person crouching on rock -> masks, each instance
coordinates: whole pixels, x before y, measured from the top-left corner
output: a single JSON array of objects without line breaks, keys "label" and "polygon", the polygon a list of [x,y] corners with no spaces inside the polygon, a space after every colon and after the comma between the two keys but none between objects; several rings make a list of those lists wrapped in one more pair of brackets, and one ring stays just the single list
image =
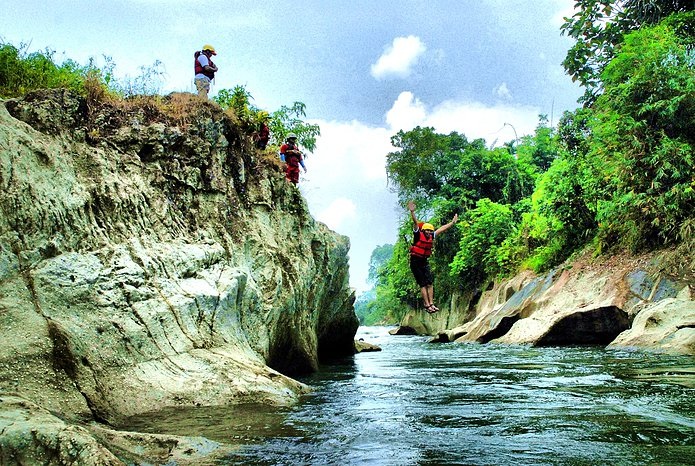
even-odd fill
[{"label": "person crouching on rock", "polygon": [[448,229],[456,223],[459,215],[455,214],[451,222],[441,226],[435,231],[434,226],[429,223],[423,223],[418,221],[415,215],[415,205],[413,201],[408,201],[408,209],[414,225],[414,242],[410,249],[410,267],[417,283],[420,287],[425,309],[430,314],[440,310],[434,305],[433,290],[433,276],[429,266],[428,259],[431,254],[434,241],[437,235],[442,233]]},{"label": "person crouching on rock", "polygon": [[280,149],[281,158],[285,161],[286,165],[285,169],[286,175],[286,179],[296,185],[298,184],[300,171],[299,170],[300,164],[306,174],[307,170],[304,164],[303,157],[296,143],[297,136],[293,133],[289,133],[286,142]]}]

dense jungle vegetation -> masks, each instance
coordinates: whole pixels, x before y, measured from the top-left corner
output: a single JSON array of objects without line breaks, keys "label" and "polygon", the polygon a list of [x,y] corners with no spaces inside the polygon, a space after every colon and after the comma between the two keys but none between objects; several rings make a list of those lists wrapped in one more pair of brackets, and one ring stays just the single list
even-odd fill
[{"label": "dense jungle vegetation", "polygon": [[[564,114],[555,129],[549,126],[546,116],[541,116],[535,133],[495,148],[486,147],[483,140],[469,140],[462,133],[438,134],[431,128],[418,128],[392,136],[392,143],[398,150],[387,155],[388,177],[403,207],[411,199],[416,202],[417,216],[438,226],[449,221],[458,212],[461,222],[438,239],[430,261],[435,277],[437,302],[444,303],[454,292],[472,295],[497,278],[511,275],[524,268],[543,273],[590,246],[596,255],[625,251],[633,253],[695,241],[695,4],[690,0],[659,1],[651,0],[578,0],[576,14],[564,23],[561,31],[576,41],[563,64],[568,74],[583,87],[582,108]],[[412,241],[412,224],[404,207],[403,220],[396,244],[378,246],[371,256],[370,277],[375,289],[359,298],[355,306],[363,323],[398,322],[409,308],[417,308],[420,294],[409,269],[409,247]]]}]

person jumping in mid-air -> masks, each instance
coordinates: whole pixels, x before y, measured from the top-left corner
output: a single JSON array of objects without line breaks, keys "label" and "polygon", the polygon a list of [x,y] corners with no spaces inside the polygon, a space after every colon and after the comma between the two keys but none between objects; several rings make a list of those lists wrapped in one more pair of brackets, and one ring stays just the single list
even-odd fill
[{"label": "person jumping in mid-air", "polygon": [[420,287],[425,309],[428,313],[433,313],[440,310],[433,304],[433,276],[429,267],[428,258],[431,254],[434,241],[437,235],[445,231],[455,224],[459,218],[456,213],[451,222],[441,226],[435,231],[434,226],[429,223],[418,222],[414,212],[416,207],[413,201],[408,201],[408,207],[414,226],[414,242],[410,249],[410,267],[417,283]]}]

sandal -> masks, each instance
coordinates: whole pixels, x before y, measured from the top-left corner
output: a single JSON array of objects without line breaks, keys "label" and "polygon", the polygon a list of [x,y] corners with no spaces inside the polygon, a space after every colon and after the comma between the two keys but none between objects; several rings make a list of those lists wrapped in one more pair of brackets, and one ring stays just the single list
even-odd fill
[{"label": "sandal", "polygon": [[432,305],[431,303],[430,308],[433,309],[433,312],[437,312],[441,309],[437,308],[433,303]]},{"label": "sandal", "polygon": [[429,314],[432,314],[440,310],[433,305],[428,305],[430,306],[426,306],[425,309]]}]

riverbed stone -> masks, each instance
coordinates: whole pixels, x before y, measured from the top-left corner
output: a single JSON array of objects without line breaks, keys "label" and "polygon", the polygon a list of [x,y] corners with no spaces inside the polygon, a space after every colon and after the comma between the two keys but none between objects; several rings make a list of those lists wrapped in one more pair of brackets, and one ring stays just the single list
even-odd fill
[{"label": "riverbed stone", "polygon": [[375,352],[382,351],[382,348],[377,345],[367,342],[363,340],[355,340],[355,353],[370,352]]},{"label": "riverbed stone", "polygon": [[668,298],[654,303],[649,303],[637,314],[630,329],[620,334],[609,346],[614,347],[645,348],[666,353],[681,354],[695,354],[695,301],[675,298]]},{"label": "riverbed stone", "polygon": [[112,466],[125,464],[110,451],[99,443],[84,427],[68,424],[36,404],[17,395],[7,394],[0,396],[0,463],[4,465],[31,465],[35,464],[58,465],[76,464],[88,466]]}]

